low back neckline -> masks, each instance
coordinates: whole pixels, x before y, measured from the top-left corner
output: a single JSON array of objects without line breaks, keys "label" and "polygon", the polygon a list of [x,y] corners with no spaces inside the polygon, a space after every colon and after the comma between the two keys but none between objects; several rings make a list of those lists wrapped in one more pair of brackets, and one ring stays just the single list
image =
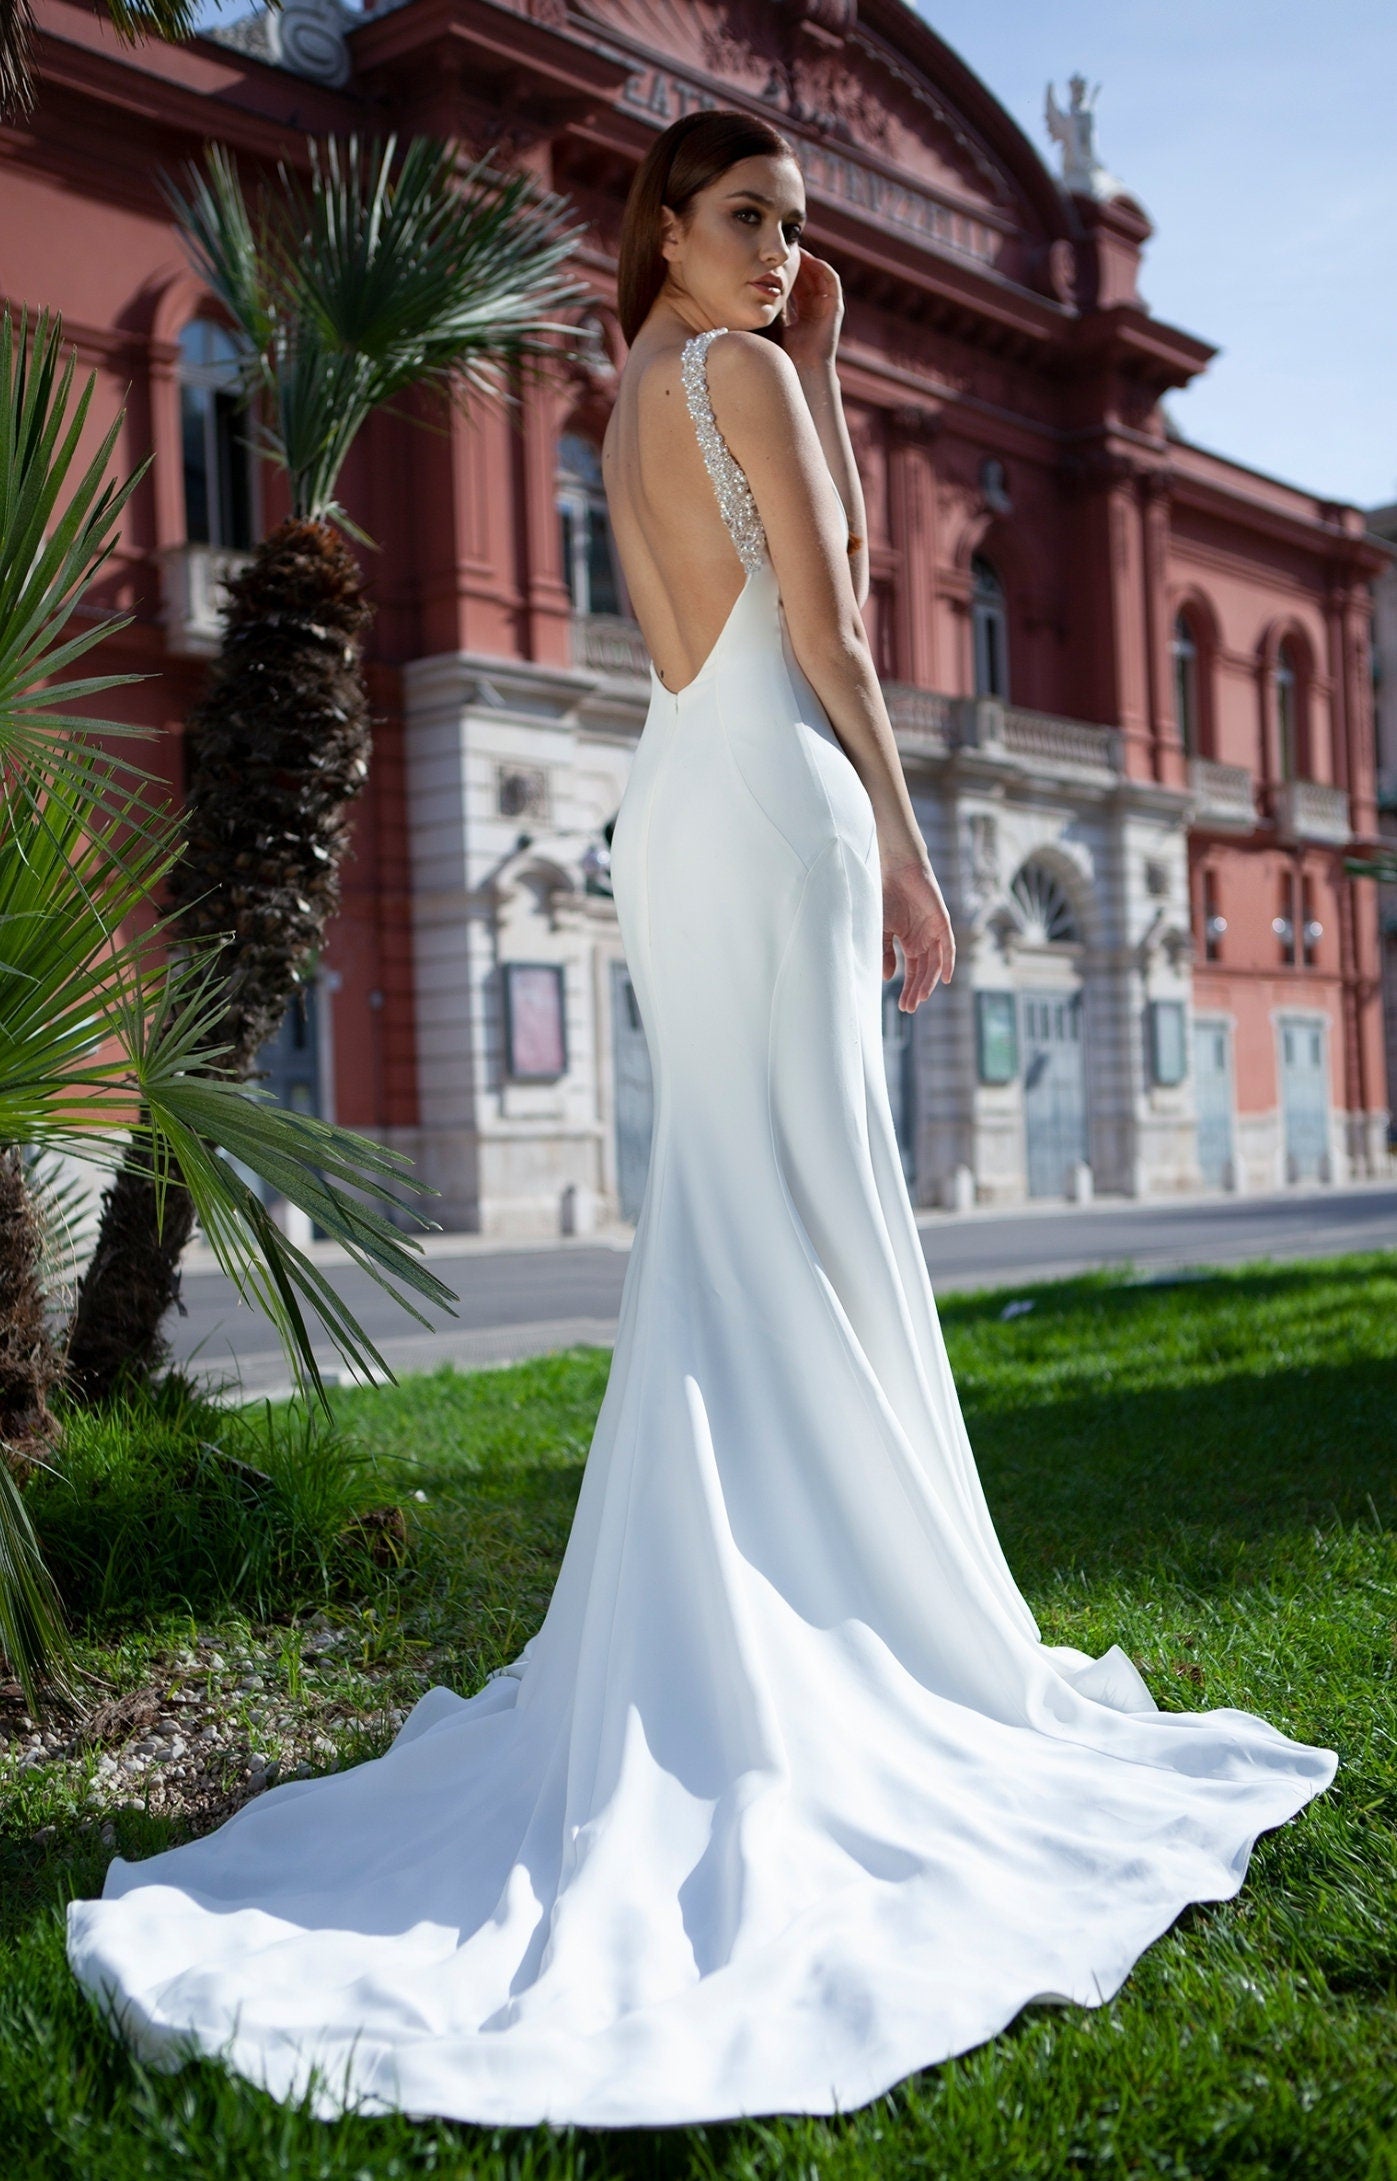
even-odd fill
[{"label": "low back neckline", "polygon": [[681,349],[680,376],[705,465],[714,486],[720,513],[745,572],[749,577],[768,561],[765,533],[746,474],[729,449],[714,416],[707,376],[707,357],[713,340],[731,329],[719,325],[690,336]]}]

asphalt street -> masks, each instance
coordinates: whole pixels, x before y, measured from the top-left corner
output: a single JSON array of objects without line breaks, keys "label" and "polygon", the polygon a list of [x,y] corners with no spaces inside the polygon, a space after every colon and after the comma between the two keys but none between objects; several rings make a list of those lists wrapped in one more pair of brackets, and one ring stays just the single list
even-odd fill
[{"label": "asphalt street", "polygon": [[[1267,1258],[1283,1260],[1365,1249],[1397,1249],[1397,1185],[1386,1183],[1299,1189],[1250,1198],[1202,1197],[1164,1204],[1106,1201],[1082,1207],[1055,1204],[962,1214],[920,1213],[919,1228],[934,1289],[949,1291],[1027,1283],[1107,1266],[1135,1278]],[[397,1376],[450,1363],[473,1369],[579,1343],[612,1344],[631,1234],[624,1229],[603,1236],[504,1246],[475,1237],[438,1235],[426,1241],[433,1271],[459,1296],[455,1318],[434,1314],[432,1331],[417,1326],[390,1297],[329,1244],[311,1249]],[[289,1374],[274,1329],[260,1312],[240,1303],[228,1280],[196,1252],[186,1262],[183,1284],[184,1317],[173,1316],[167,1329],[176,1359],[220,1383],[238,1382],[247,1397],[285,1392]],[[316,1344],[328,1378],[341,1376],[339,1361],[327,1343]]]}]

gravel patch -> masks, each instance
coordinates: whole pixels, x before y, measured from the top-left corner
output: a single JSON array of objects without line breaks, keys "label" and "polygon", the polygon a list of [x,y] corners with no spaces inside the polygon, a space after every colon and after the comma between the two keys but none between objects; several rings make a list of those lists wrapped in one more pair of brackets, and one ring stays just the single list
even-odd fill
[{"label": "gravel patch", "polygon": [[[183,1819],[192,1831],[208,1830],[270,1785],[335,1767],[340,1739],[351,1727],[392,1735],[406,1716],[407,1705],[392,1698],[401,1692],[402,1666],[362,1664],[354,1628],[319,1614],[294,1630],[257,1631],[239,1644],[203,1636],[192,1645],[157,1655],[143,1686],[103,1699],[79,1718],[36,1721],[26,1711],[18,1683],[0,1683],[0,1783],[42,1768],[61,1776],[76,1798],[95,1813],[128,1804]],[[299,1693],[293,1697],[288,1686],[297,1668],[286,1655],[288,1633],[299,1640]]]}]

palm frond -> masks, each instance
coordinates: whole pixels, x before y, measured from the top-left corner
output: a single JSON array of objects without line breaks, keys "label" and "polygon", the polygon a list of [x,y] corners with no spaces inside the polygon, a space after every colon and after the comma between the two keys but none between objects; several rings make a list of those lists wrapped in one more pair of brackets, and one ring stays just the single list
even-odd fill
[{"label": "palm frond", "polygon": [[34,103],[33,50],[34,22],[32,0],[0,0],[0,119],[30,112]]},{"label": "palm frond", "polygon": [[105,11],[115,30],[129,44],[154,35],[177,43],[194,35],[198,27],[199,9],[195,0],[103,0]]},{"label": "palm frond", "polygon": [[511,366],[556,355],[572,332],[567,316],[591,291],[564,268],[585,231],[566,202],[526,175],[502,173],[487,156],[463,169],[455,147],[426,137],[360,141],[311,142],[309,181],[280,166],[277,192],[246,195],[235,162],[222,146],[210,146],[203,168],[186,167],[184,188],[166,177],[163,185],[196,267],[232,313],[245,338],[245,390],[266,396],[269,420],[257,428],[258,445],[289,472],[294,513],[317,521],[335,513],[337,479],[354,440],[371,411],[411,387],[436,384],[457,400],[477,393],[508,399]]},{"label": "palm frond", "polygon": [[[16,327],[7,305],[0,317],[0,770],[21,778],[81,781],[88,795],[102,778],[113,789],[121,776],[141,777],[133,766],[95,749],[91,719],[70,709],[95,695],[144,678],[133,674],[68,675],[75,662],[128,623],[130,616],[103,617],[65,637],[76,606],[115,546],[119,520],[146,462],[119,486],[107,474],[122,422],[118,416],[83,466],[77,463],[95,385],[95,373],[73,399],[74,350],[62,362],[62,320],[43,310],[30,330],[26,311]],[[140,737],[142,729],[104,721],[103,735]],[[115,807],[101,794],[97,807]]]},{"label": "palm frond", "polygon": [[46,1695],[72,1696],[73,1649],[57,1591],[47,1567],[21,1494],[5,1462],[0,1457],[0,1646],[21,1684],[28,1707],[35,1712]]},{"label": "palm frond", "polygon": [[[0,117],[31,111],[35,97],[33,58],[34,19],[31,0],[0,0]],[[128,44],[153,35],[177,42],[189,39],[199,28],[197,0],[102,0],[103,9],[117,34]],[[271,9],[280,6],[280,0],[264,0]]]},{"label": "palm frond", "polygon": [[52,1313],[65,1313],[74,1295],[85,1249],[85,1238],[95,1207],[93,1190],[87,1181],[69,1167],[67,1162],[40,1152],[30,1152],[26,1166],[30,1198],[42,1238],[41,1283]]},{"label": "palm frond", "polygon": [[98,747],[119,725],[67,712],[67,706],[135,676],[61,677],[72,661],[120,624],[104,620],[70,638],[62,634],[83,592],[109,553],[135,477],[118,486],[106,474],[122,421],[119,416],[85,465],[75,457],[92,401],[95,373],[74,397],[74,356],[61,360],[61,325],[43,313],[33,327],[0,317],[0,1141],[79,1154],[102,1166],[120,1166],[135,1131],[157,1173],[180,1172],[224,1269],[272,1314],[304,1383],[319,1383],[299,1296],[307,1299],[348,1361],[384,1368],[372,1344],[314,1266],[282,1237],[230,1159],[309,1214],[422,1323],[414,1297],[448,1311],[455,1297],[422,1263],[420,1248],[394,1221],[429,1226],[412,1201],[432,1193],[411,1176],[407,1159],[348,1131],[281,1112],[258,1092],[219,1078],[216,1034],[224,1003],[215,965],[221,938],[193,949],[174,946],[171,920],[151,915],[151,897],[182,851],[179,828],[149,800],[145,778]]},{"label": "palm frond", "polygon": [[407,1156],[313,1117],[282,1111],[257,1088],[210,1075],[223,1000],[212,946],[170,956],[163,921],[124,940],[118,936],[177,850],[173,840],[130,839],[118,818],[94,819],[66,787],[51,794],[26,835],[9,823],[0,832],[0,1139],[81,1155],[113,1168],[128,1154],[128,1131],[138,1130],[156,1175],[180,1172],[211,1247],[244,1296],[260,1303],[272,1318],[304,1383],[319,1385],[310,1340],[286,1296],[301,1293],[320,1316],[333,1345],[354,1368],[385,1370],[378,1352],[318,1271],[269,1221],[230,1158],[305,1212],[420,1323],[429,1323],[409,1298],[415,1295],[448,1312],[455,1296],[426,1266],[416,1243],[388,1215],[430,1226],[410,1202],[431,1192],[413,1177]]}]

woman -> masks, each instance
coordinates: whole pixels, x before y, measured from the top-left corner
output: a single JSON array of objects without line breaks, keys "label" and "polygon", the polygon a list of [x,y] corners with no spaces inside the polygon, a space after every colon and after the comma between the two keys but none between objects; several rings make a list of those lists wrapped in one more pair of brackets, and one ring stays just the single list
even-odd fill
[{"label": "woman", "polygon": [[996,1540],[961,1418],[896,1147],[881,1058],[880,987],[902,942],[907,1011],[953,973],[953,935],[912,811],[857,610],[868,583],[862,504],[833,365],[842,304],[834,271],[801,251],[802,177],[785,141],[758,121],[723,113],[690,116],[660,137],[637,175],[622,240],[620,290],[629,355],[603,456],[627,584],[653,657],[651,703],[612,838],[615,902],[654,1066],[654,1142],[610,1372],[566,1553],[544,1623],[515,1662],[470,1699],[430,1690],[381,1760],[269,1791],[208,1837],[108,1873],[103,1899],[71,1906],[72,1966],[148,2057],[212,2051],[281,2098],[499,2122],[653,2124],[857,2107],[908,2073],[989,2038],[1034,1999],[1100,2005],[1186,1903],[1235,1893],[1254,1841],[1331,1782],[1337,1759],[1238,1709],[1163,1715],[1125,1654],[1044,1645]]}]

